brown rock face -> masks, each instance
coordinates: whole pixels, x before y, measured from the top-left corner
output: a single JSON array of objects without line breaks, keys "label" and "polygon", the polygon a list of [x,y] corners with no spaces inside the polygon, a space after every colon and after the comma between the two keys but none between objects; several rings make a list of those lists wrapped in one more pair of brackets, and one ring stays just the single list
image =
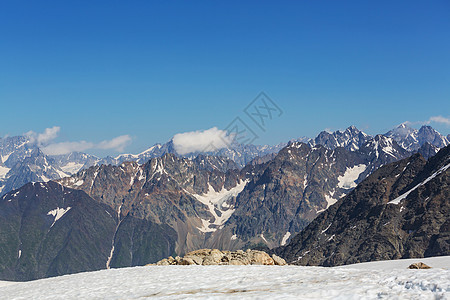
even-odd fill
[{"label": "brown rock face", "polygon": [[251,250],[249,249],[245,252],[241,250],[235,251],[221,251],[217,249],[201,249],[187,253],[185,257],[177,259],[169,258],[161,260],[156,264],[161,266],[168,265],[281,265],[279,266],[286,265],[286,261],[283,259],[275,255],[270,256],[266,252],[255,250]]}]

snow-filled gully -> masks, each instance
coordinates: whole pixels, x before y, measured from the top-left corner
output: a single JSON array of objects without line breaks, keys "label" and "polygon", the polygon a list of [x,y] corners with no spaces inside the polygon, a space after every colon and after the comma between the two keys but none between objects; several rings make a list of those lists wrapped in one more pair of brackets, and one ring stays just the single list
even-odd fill
[{"label": "snow-filled gully", "polygon": [[118,212],[118,219],[119,221],[115,229],[115,230],[112,241],[112,246],[109,257],[108,258],[106,264],[106,268],[109,269],[110,269],[110,265],[114,252],[115,243],[116,235],[123,219],[121,219],[121,213],[122,203],[119,207]]}]

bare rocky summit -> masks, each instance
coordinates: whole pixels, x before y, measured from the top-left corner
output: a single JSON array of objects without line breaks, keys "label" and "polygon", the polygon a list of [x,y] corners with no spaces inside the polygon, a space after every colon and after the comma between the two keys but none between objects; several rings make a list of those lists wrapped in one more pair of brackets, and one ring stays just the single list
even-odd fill
[{"label": "bare rocky summit", "polygon": [[156,265],[162,266],[167,265],[287,265],[286,261],[274,254],[271,256],[264,251],[252,250],[248,249],[244,252],[243,250],[231,251],[221,251],[217,249],[200,249],[188,253],[183,257],[176,256],[175,259],[171,256],[156,263]]}]

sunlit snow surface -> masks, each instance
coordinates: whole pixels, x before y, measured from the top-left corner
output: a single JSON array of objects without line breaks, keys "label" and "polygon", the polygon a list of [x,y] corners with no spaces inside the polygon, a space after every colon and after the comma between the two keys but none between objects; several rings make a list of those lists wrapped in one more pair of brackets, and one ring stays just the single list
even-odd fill
[{"label": "sunlit snow surface", "polygon": [[[447,299],[450,295],[450,256],[437,258],[380,262],[333,268],[286,266],[155,266],[105,270],[64,276],[21,283],[0,282],[0,294],[2,299],[172,299],[327,299]],[[407,265],[419,261],[424,262],[435,268],[427,270],[408,270]]]}]

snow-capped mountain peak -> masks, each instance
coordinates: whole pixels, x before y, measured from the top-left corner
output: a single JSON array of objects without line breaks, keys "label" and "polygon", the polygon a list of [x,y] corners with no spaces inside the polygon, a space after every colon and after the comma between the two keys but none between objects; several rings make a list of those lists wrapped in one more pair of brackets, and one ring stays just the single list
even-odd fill
[{"label": "snow-capped mountain peak", "polygon": [[315,139],[310,140],[309,144],[312,146],[319,144],[324,146],[329,149],[334,149],[338,147],[343,147],[348,150],[353,151],[357,150],[366,142],[371,139],[371,136],[361,131],[353,125],[342,131],[340,130],[333,132],[322,131]]},{"label": "snow-capped mountain peak", "polygon": [[409,127],[406,123],[403,123],[391,130],[386,133],[385,136],[392,138],[397,141],[400,146],[409,151],[415,152],[427,142],[439,148],[443,148],[449,144],[449,140],[434,129],[430,126],[426,125],[422,126],[419,130]]}]

